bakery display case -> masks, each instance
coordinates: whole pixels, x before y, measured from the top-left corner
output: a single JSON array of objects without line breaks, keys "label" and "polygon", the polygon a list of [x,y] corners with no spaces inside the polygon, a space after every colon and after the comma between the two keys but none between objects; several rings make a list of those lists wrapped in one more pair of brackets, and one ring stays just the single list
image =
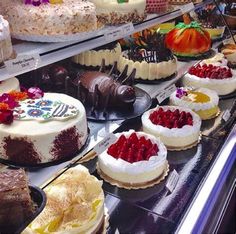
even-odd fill
[{"label": "bakery display case", "polygon": [[[93,0],[76,3],[72,0],[56,1],[26,1],[16,0],[9,5],[5,0],[0,3],[0,12],[9,22],[0,17],[0,28],[8,32],[6,40],[0,35],[0,172],[1,181],[13,179],[5,172],[23,168],[29,180],[29,191],[38,209],[27,222],[21,221],[20,229],[6,230],[4,224],[5,210],[0,207],[0,233],[102,233],[234,233],[236,229],[232,224],[235,214],[236,111],[235,29],[228,17],[235,17],[234,3],[207,0],[194,2],[173,0],[167,5],[167,1],[121,0]],[[35,17],[42,9],[54,16],[50,17],[39,26],[40,18],[45,12]],[[15,202],[17,215],[21,215],[22,211]],[[32,18],[32,23],[24,23],[27,17]],[[32,7],[31,15],[22,16]],[[79,19],[81,24],[75,26],[71,24]],[[7,47],[11,53],[6,59],[6,51]],[[12,38],[12,48],[10,42],[9,25]],[[0,193],[7,193],[0,187]],[[75,15],[68,12],[79,11]]]}]

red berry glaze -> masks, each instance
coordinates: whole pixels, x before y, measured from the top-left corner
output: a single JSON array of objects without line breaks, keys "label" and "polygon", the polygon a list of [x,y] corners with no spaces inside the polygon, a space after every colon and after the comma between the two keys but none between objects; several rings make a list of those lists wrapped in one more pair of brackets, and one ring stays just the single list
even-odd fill
[{"label": "red berry glaze", "polygon": [[158,110],[156,110],[150,114],[149,118],[153,124],[158,125],[162,125],[160,126],[166,127],[170,129],[175,128],[181,128],[186,125],[193,125],[193,118],[190,112],[180,111],[179,109],[173,110],[175,111],[167,110],[162,110],[164,109],[160,107]]},{"label": "red berry glaze", "polygon": [[157,155],[157,154],[159,150],[157,144],[153,144],[150,139],[145,139],[145,137],[143,136],[139,138],[135,132],[134,132],[127,138],[123,135],[120,136],[116,143],[113,144],[108,148],[107,153],[116,159],[121,158],[126,161],[130,163],[132,163],[147,160],[152,156]]},{"label": "red berry glaze", "polygon": [[230,68],[223,67],[217,66],[213,66],[212,64],[206,65],[207,64],[202,65],[198,64],[196,67],[192,66],[189,70],[189,74],[194,75],[201,78],[219,79],[223,79],[230,78],[232,77],[232,73]]}]

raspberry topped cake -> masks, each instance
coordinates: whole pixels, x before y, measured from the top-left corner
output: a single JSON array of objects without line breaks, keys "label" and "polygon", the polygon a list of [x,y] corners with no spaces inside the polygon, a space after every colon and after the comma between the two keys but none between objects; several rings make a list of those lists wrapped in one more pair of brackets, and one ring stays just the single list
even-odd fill
[{"label": "raspberry topped cake", "polygon": [[211,64],[207,65],[208,64],[199,64],[196,66],[192,66],[184,77],[183,82],[184,86],[188,86],[198,88],[202,87],[207,88],[214,90],[219,94],[217,95],[226,95],[231,93],[235,91],[236,89],[236,72],[228,67],[227,66],[221,67],[223,66],[215,66]]},{"label": "raspberry topped cake", "polygon": [[218,105],[219,101],[219,98],[216,92],[212,90],[205,88],[198,88],[193,90],[189,88],[178,88],[176,91],[171,94],[170,99],[170,104],[173,105],[185,107],[189,108],[199,115],[203,120],[214,118],[219,113],[219,109]]},{"label": "raspberry topped cake", "polygon": [[171,106],[157,106],[157,107],[146,112],[142,116],[142,124],[144,132],[154,135],[156,137],[160,137],[161,141],[164,143],[168,150],[179,150],[183,149],[190,148],[197,144],[199,140],[201,121],[200,117],[190,109],[181,107]]},{"label": "raspberry topped cake", "polygon": [[130,188],[143,188],[148,187],[154,184],[159,179],[164,175],[167,169],[167,158],[166,160],[167,152],[165,145],[158,139],[148,134],[141,132],[136,132],[132,130],[128,132],[124,132],[117,134],[118,140],[107,149],[106,151],[99,155],[98,160],[98,170],[102,177],[109,182],[113,184],[117,184],[121,187]]}]

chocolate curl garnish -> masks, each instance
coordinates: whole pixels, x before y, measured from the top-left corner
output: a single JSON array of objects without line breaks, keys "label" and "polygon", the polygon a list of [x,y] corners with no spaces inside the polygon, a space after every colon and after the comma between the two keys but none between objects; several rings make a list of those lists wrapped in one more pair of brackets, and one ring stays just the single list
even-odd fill
[{"label": "chocolate curl garnish", "polygon": [[187,92],[181,88],[178,88],[176,91],[176,97],[178,98],[182,98],[183,96],[187,96]]}]

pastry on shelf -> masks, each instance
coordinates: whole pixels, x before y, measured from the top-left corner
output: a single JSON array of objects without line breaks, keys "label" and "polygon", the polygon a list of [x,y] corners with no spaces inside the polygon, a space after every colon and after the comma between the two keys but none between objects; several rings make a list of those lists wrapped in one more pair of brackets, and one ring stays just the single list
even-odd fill
[{"label": "pastry on shelf", "polygon": [[99,22],[103,24],[117,25],[119,24],[133,22],[135,23],[143,21],[146,17],[146,11],[145,13],[146,4],[146,0],[89,0],[94,3],[96,7],[97,17]]},{"label": "pastry on shelf", "polygon": [[174,29],[167,33],[165,40],[166,46],[176,55],[180,57],[186,57],[191,59],[192,58],[194,59],[206,54],[211,48],[211,39],[209,33],[200,26],[201,25],[194,21],[190,22],[187,18],[185,21],[186,23],[180,22],[182,23],[177,24]]},{"label": "pastry on shelf", "polygon": [[45,207],[41,214],[24,230],[22,234],[51,233],[106,233],[106,229],[107,223],[104,210],[104,194],[102,188],[102,182],[95,177],[89,174],[89,171],[83,166],[79,165],[69,169],[44,189],[47,197],[47,202]]},{"label": "pastry on shelf", "polygon": [[38,88],[30,88],[27,90],[21,91],[13,91],[0,95],[0,156],[2,160],[8,161],[13,164],[35,166],[39,164],[69,159],[76,155],[85,143],[88,135],[87,123],[85,109],[81,102],[65,94],[53,93],[44,93]]},{"label": "pastry on shelf", "polygon": [[103,58],[105,62],[105,66],[111,66],[115,63],[114,62],[118,61],[119,57],[121,53],[121,47],[119,43],[117,42],[113,42],[106,45],[81,53],[72,57],[72,61],[77,64],[87,67],[92,68],[97,68],[101,65]]},{"label": "pastry on shelf", "polygon": [[0,65],[6,60],[10,59],[13,54],[13,50],[10,33],[9,26],[9,25],[8,21],[5,20],[1,14],[0,16]]},{"label": "pastry on shelf", "polygon": [[229,66],[233,68],[236,68],[236,43],[235,45],[232,41],[232,43],[227,43],[223,45],[220,49],[220,52],[224,54],[224,55],[228,61],[229,62]]},{"label": "pastry on shelf", "polygon": [[196,88],[200,88],[202,87],[211,89],[216,91],[218,95],[226,95],[231,93],[235,91],[236,89],[236,72],[228,67],[217,66],[211,65],[213,64],[208,65],[204,64],[203,65],[199,64],[197,66],[193,66],[189,69],[188,73],[184,76],[183,81],[184,86],[187,86]]},{"label": "pastry on shelf", "polygon": [[149,13],[165,13],[168,9],[169,1],[167,0],[146,0],[146,11]]},{"label": "pastry on shelf", "polygon": [[215,118],[219,113],[219,108],[218,106],[219,102],[219,98],[216,92],[212,90],[205,88],[199,88],[193,89],[185,87],[181,87],[183,88],[177,88],[177,90],[171,94],[170,99],[170,105],[180,106],[183,107],[188,108],[192,110],[200,116],[202,120],[205,120]]},{"label": "pastry on shelf", "polygon": [[164,143],[168,150],[182,150],[190,148],[198,144],[199,140],[201,123],[201,118],[194,112],[188,108],[173,106],[157,106],[157,107],[149,110],[145,112],[142,116],[142,121],[143,131],[156,137],[160,137],[161,141]]},{"label": "pastry on shelf", "polygon": [[35,211],[35,207],[31,199],[30,192],[28,184],[28,180],[25,171],[22,169],[1,169],[0,172],[0,227],[1,233],[14,233],[30,218],[31,218]]},{"label": "pastry on shelf", "polygon": [[211,65],[209,64],[216,66],[227,66],[228,62],[229,61],[225,58],[224,54],[220,53],[216,53],[213,57],[206,59],[202,60],[200,64],[202,65],[206,64],[207,65]]},{"label": "pastry on shelf", "polygon": [[131,130],[129,131],[115,134],[117,138],[116,142],[113,144],[106,150],[98,156],[98,171],[102,178],[103,178],[110,183],[119,187],[130,189],[146,188],[154,185],[164,178],[167,173],[168,168],[167,155],[167,151],[165,146],[159,139],[152,136],[143,132],[136,132]]},{"label": "pastry on shelf", "polygon": [[118,62],[118,70],[121,71],[127,66],[128,68],[128,75],[134,70],[132,69],[136,69],[136,73],[135,77],[136,81],[140,81],[144,80],[153,81],[168,78],[172,76],[176,73],[177,69],[177,60],[170,50],[165,47],[164,42],[164,36],[157,31],[151,30],[145,30],[140,33],[137,33],[132,46],[130,49],[123,52]]},{"label": "pastry on shelf", "polygon": [[2,93],[7,93],[14,90],[18,91],[20,90],[20,86],[19,81],[17,78],[13,77],[2,81],[0,81],[0,95],[4,94]]},{"label": "pastry on shelf", "polygon": [[9,2],[5,8],[5,14],[6,18],[9,22],[11,31],[13,37],[26,36],[40,36],[38,35],[46,36],[65,35],[69,36],[77,33],[92,31],[97,29],[97,21],[95,8],[94,4],[88,1],[76,0],[68,0],[64,1],[60,0],[57,1],[53,0],[45,1],[41,0],[37,1],[31,0],[15,0]]}]

